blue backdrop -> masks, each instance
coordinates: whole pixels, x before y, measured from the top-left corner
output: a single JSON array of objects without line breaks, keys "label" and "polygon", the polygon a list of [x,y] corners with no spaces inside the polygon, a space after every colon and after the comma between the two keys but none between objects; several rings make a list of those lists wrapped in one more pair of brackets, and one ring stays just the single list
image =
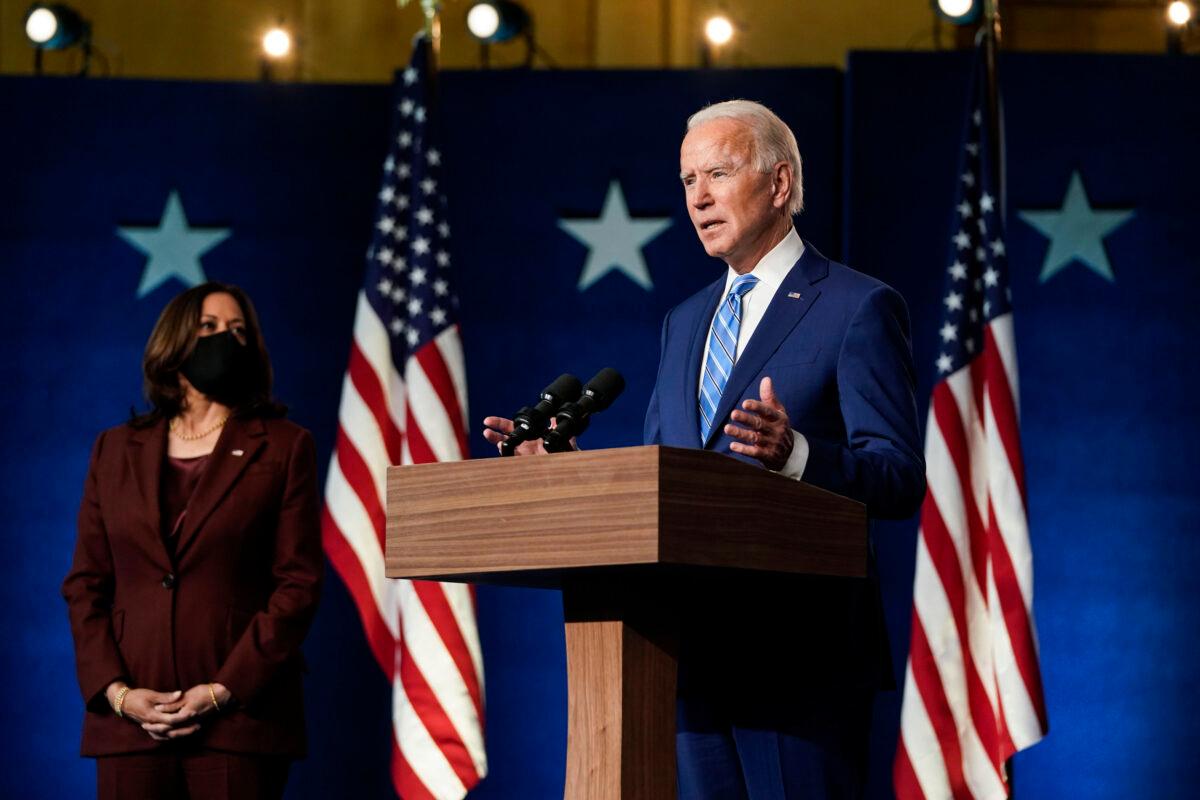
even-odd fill
[{"label": "blue backdrop", "polygon": [[[138,297],[146,257],[116,233],[122,227],[158,227],[170,193],[177,192],[190,226],[230,232],[200,259],[208,276],[244,285],[259,307],[276,367],[279,393],[328,457],[388,122],[387,87],[284,86],[0,78],[0,259],[8,290],[0,327],[4,430],[0,482],[8,533],[0,541],[0,629],[7,637],[0,684],[9,688],[0,737],[10,765],[0,776],[0,795],[51,798],[92,793],[92,763],[76,758],[81,711],[59,583],[69,564],[74,516],[91,440],[140,401],[140,349],[161,306],[184,285],[173,279]],[[1039,625],[1052,734],[1016,761],[1020,797],[1070,797],[1191,796],[1188,752],[1199,729],[1191,632],[1200,627],[1200,603],[1189,579],[1200,570],[1193,518],[1200,509],[1185,460],[1197,449],[1190,347],[1199,326],[1190,307],[1200,288],[1196,145],[1200,112],[1188,98],[1200,75],[1196,62],[1159,58],[1023,57],[1002,63],[1009,143],[1009,251],[1013,274]],[[453,254],[459,272],[472,420],[513,410],[564,369],[585,376],[608,364],[625,372],[630,388],[587,434],[589,446],[637,444],[657,358],[657,333],[665,310],[721,273],[691,232],[677,181],[677,148],[686,114],[711,101],[746,95],[774,107],[795,128],[804,158],[808,201],[800,232],[824,252],[896,285],[912,307],[922,405],[929,391],[967,73],[960,55],[856,54],[847,69],[734,72],[448,73],[442,80]],[[565,686],[561,610],[555,593],[482,588],[478,594],[487,678],[490,774],[474,798],[561,797],[565,748]],[[349,597],[332,572],[307,648],[311,757],[295,767],[288,797],[388,796],[389,688],[366,650]],[[617,269],[579,292],[588,248],[560,226],[560,220],[599,217],[615,180],[631,216],[672,221],[641,250],[654,287],[645,290]],[[906,653],[915,531],[912,523],[881,527],[877,543],[897,673]],[[1103,239],[1113,281],[1077,259],[1040,282],[1047,253],[1071,252],[1093,217],[1065,200],[1077,172],[1092,209],[1135,212]],[[871,796],[886,798],[900,696],[891,693],[877,703]],[[1018,213],[1067,211],[1074,240],[1054,243]],[[476,456],[493,455],[475,433]]]}]

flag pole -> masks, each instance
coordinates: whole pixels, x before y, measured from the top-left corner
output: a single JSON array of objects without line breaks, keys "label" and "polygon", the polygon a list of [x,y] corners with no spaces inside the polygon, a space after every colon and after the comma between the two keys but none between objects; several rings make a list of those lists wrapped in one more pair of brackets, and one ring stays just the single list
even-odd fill
[{"label": "flag pole", "polygon": [[[1006,196],[1003,168],[1003,145],[999,101],[997,57],[1001,36],[1000,0],[984,0],[984,39],[987,101],[988,132],[992,145],[987,151],[989,166],[997,192],[997,207],[1000,217],[1004,219]],[[1009,800],[1015,800],[1013,759],[1009,757],[1005,762],[1005,774]]]},{"label": "flag pole", "polygon": [[1003,146],[999,100],[997,56],[1001,38],[1001,21],[999,7],[1000,0],[984,0],[984,36],[985,60],[989,133],[993,145],[989,150],[990,167],[996,186],[998,205],[1003,219],[1005,209],[1005,182],[1003,172]]},{"label": "flag pole", "polygon": [[431,75],[436,72],[438,59],[440,55],[440,43],[441,37],[440,14],[441,0],[421,0],[421,5],[425,20],[423,35],[430,40],[431,56],[429,67]]},{"label": "flag pole", "polygon": [[425,79],[428,89],[427,103],[436,104],[437,100],[437,85],[439,81],[439,69],[441,34],[441,25],[440,12],[442,3],[438,0],[420,0],[425,21],[422,31],[418,36],[427,39],[428,50],[427,65]]}]

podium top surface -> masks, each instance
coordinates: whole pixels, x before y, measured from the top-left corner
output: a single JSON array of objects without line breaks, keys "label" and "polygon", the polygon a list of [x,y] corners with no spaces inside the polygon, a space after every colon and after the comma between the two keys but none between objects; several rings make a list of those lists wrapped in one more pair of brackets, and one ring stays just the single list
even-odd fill
[{"label": "podium top surface", "polygon": [[514,585],[555,586],[570,573],[619,573],[623,570],[695,567],[854,577],[867,574],[867,516],[863,504],[714,452],[658,446],[646,446],[521,457],[389,467],[387,478],[386,576]]}]

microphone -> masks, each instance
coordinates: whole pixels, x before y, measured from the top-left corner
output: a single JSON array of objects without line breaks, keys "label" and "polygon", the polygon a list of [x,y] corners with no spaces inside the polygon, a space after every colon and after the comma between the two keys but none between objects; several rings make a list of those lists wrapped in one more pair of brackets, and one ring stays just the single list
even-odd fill
[{"label": "microphone", "polygon": [[521,408],[514,416],[514,429],[500,445],[501,456],[512,456],[521,442],[538,438],[547,430],[551,415],[555,414],[563,404],[577,400],[580,396],[582,389],[579,379],[573,375],[564,373],[543,389],[535,406]]},{"label": "microphone", "polygon": [[582,394],[577,401],[565,403],[557,412],[555,428],[546,431],[542,438],[546,450],[550,452],[565,452],[571,450],[570,439],[584,432],[589,425],[591,415],[607,409],[625,388],[625,380],[619,372],[612,368],[604,368],[599,372],[583,387]]}]

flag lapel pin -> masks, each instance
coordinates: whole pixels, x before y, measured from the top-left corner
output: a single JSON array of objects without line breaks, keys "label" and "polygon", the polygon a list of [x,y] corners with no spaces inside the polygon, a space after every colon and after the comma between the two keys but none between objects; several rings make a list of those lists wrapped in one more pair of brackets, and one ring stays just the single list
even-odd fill
[{"label": "flag lapel pin", "polygon": [[789,292],[787,296],[792,299],[802,299],[801,293],[797,292]]},{"label": "flag lapel pin", "polygon": [[240,457],[244,455],[244,450],[240,449],[236,449],[232,451],[232,455],[238,457]]}]

